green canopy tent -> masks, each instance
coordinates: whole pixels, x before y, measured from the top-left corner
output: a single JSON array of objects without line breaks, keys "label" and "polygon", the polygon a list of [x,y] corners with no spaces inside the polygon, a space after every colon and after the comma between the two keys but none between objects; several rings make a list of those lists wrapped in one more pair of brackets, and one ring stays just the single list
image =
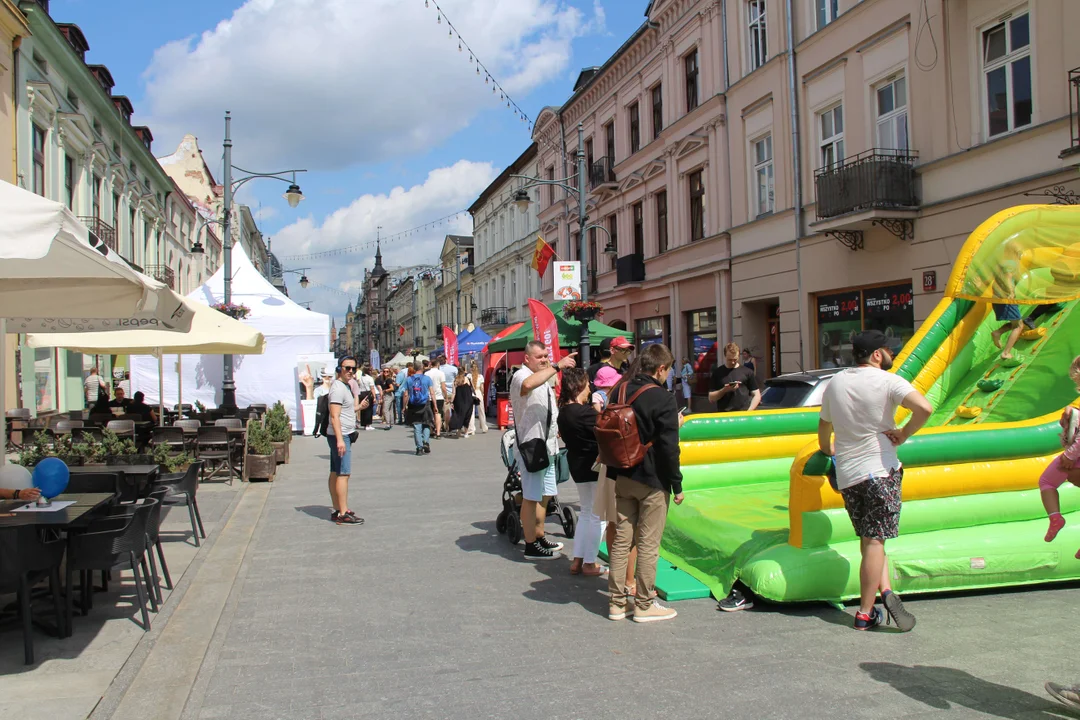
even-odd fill
[{"label": "green canopy tent", "polygon": [[[557,301],[547,305],[556,318],[559,331],[559,342],[561,347],[576,349],[580,339],[582,323],[574,319],[567,319],[562,314],[562,307],[566,301]],[[522,327],[506,336],[488,344],[486,352],[519,351],[524,350],[526,344],[533,339],[533,331],[531,322],[526,322]],[[619,336],[629,339],[631,335],[628,331],[616,329],[604,324],[597,320],[592,320],[589,324],[589,344],[596,348],[602,340]]]}]

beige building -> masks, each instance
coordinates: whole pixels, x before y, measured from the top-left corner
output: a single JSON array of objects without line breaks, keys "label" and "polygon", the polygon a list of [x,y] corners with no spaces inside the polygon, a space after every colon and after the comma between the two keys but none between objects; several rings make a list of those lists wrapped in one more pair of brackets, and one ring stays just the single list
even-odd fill
[{"label": "beige building", "polygon": [[441,278],[435,289],[435,297],[437,312],[434,344],[437,348],[443,344],[441,327],[447,325],[457,334],[474,322],[474,318],[478,319],[478,308],[474,300],[474,240],[473,236],[446,235],[440,255]]},{"label": "beige building", "polygon": [[[850,332],[874,326],[892,335],[899,346],[937,303],[955,255],[970,230],[998,210],[1021,203],[1075,200],[1080,184],[1068,150],[1079,145],[1075,118],[1080,47],[1068,40],[1069,29],[1080,26],[1080,4],[1062,0],[861,0],[794,0],[790,29],[784,3],[776,0],[657,0],[649,5],[647,21],[602,68],[585,70],[568,102],[542,112],[533,131],[547,177],[564,174],[563,157],[572,162],[578,121],[585,127],[590,221],[614,231],[615,258],[600,256],[607,237],[590,238],[588,259],[607,323],[625,322],[640,341],[662,336],[679,356],[692,355],[699,364],[699,392],[715,358],[713,343],[733,339],[754,350],[762,376],[850,361]],[[560,237],[560,255],[576,225],[576,205],[556,192],[542,194],[541,232]]]},{"label": "beige building", "polygon": [[[23,37],[29,35],[29,27],[24,17],[12,0],[0,0],[0,180],[15,184],[17,176],[15,132],[16,128],[14,98],[12,94],[15,51],[19,46]],[[18,335],[5,335],[3,350],[5,354],[3,385],[3,395],[6,406],[16,407],[18,399],[18,391],[15,360],[18,343]]]}]

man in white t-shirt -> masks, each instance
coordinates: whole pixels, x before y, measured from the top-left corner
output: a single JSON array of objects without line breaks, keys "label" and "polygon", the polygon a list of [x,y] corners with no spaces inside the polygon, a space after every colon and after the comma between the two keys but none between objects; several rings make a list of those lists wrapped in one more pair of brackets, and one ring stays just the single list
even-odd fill
[{"label": "man in white t-shirt", "polygon": [[[845,506],[861,545],[860,606],[853,623],[856,630],[868,630],[882,623],[884,616],[874,605],[879,591],[886,610],[901,631],[910,631],[915,625],[915,617],[905,609],[899,597],[892,592],[884,542],[898,536],[903,470],[896,449],[918,431],[930,417],[933,407],[906,379],[887,371],[893,366],[893,357],[884,333],[869,329],[852,338],[853,354],[857,367],[845,369],[833,377],[823,396],[818,432],[820,451],[834,459],[835,485],[843,497]],[[911,410],[911,417],[903,428],[896,427],[895,418],[898,406]]]},{"label": "man in white t-shirt", "polygon": [[[560,370],[574,367],[576,352],[568,354],[554,366],[550,363],[549,350],[543,342],[533,341],[526,346],[523,366],[515,372],[510,385],[510,399],[513,411],[516,436],[516,453],[521,476],[522,492],[521,522],[525,541],[525,558],[535,560],[549,560],[558,558],[562,544],[548,541],[545,536],[544,526],[548,501],[557,493],[554,455],[558,454],[558,410],[554,393],[548,383]],[[523,446],[527,448],[536,441],[545,441],[548,460],[546,467],[530,472],[520,451]]]},{"label": "man in white t-shirt", "polygon": [[446,388],[446,392],[443,415],[443,423],[449,428],[455,389],[455,385],[458,369],[455,365],[449,363],[443,355],[438,358],[438,366],[444,377]]},{"label": "man in white t-shirt", "polygon": [[98,399],[100,391],[107,390],[106,384],[104,380],[99,374],[99,369],[96,367],[92,367],[89,374],[84,381],[84,387],[86,402],[88,407],[93,405]]},{"label": "man in white t-shirt", "polygon": [[[425,370],[424,374],[432,380],[434,398],[436,403],[435,424],[435,438],[441,438],[442,418],[445,406],[446,388],[446,379],[443,373],[439,368],[439,360],[437,357],[434,361],[435,365]],[[424,365],[428,365],[427,360]]]}]

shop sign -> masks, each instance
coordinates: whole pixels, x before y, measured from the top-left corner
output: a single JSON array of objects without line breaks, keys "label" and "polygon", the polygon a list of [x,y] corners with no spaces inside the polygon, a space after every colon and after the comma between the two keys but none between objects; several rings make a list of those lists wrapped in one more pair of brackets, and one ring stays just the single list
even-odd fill
[{"label": "shop sign", "polygon": [[936,291],[937,285],[936,274],[935,270],[923,271],[923,292],[931,292]]},{"label": "shop sign", "polygon": [[867,289],[863,291],[864,313],[868,317],[912,311],[913,306],[913,296],[911,287],[908,283],[903,285],[891,286]]},{"label": "shop sign", "polygon": [[830,322],[852,320],[857,320],[860,316],[860,291],[849,292],[826,296],[817,297],[819,322]]},{"label": "shop sign", "polygon": [[557,261],[555,266],[554,281],[554,296],[556,300],[581,300],[581,263],[577,261]]}]

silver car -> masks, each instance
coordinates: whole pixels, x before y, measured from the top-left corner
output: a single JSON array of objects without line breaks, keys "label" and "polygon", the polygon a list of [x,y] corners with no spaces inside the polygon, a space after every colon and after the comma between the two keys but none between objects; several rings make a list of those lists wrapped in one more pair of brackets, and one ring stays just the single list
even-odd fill
[{"label": "silver car", "polygon": [[785,409],[805,407],[817,407],[821,405],[823,394],[832,377],[844,368],[828,368],[780,375],[765,381],[759,409]]}]

